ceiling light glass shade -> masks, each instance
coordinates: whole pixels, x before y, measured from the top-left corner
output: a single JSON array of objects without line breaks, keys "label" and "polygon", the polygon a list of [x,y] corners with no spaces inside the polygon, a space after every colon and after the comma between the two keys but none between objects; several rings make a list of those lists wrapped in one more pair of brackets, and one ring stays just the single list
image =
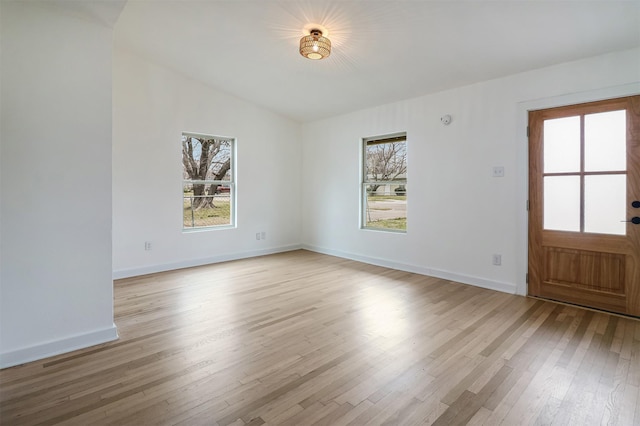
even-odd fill
[{"label": "ceiling light glass shade", "polygon": [[331,41],[326,37],[322,36],[322,32],[316,29],[310,30],[310,35],[302,37],[300,40],[300,48],[299,50],[301,55],[309,59],[318,60],[328,57],[331,52]]}]

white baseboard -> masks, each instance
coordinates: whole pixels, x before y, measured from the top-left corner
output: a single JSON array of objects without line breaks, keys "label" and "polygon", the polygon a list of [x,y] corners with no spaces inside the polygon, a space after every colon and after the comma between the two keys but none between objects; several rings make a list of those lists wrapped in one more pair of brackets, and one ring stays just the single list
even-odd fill
[{"label": "white baseboard", "polygon": [[268,248],[264,249],[233,253],[203,258],[186,260],[162,264],[146,266],[135,268],[117,270],[113,271],[112,277],[114,280],[174,270],[217,263],[248,258],[297,250],[303,247],[299,244],[291,245]]},{"label": "white baseboard", "polygon": [[339,257],[370,264],[413,273],[444,279],[461,283],[512,294],[515,294],[517,288],[516,284],[500,282],[456,273],[452,272],[429,268],[372,257],[336,250],[328,249],[306,244],[302,244],[303,249],[320,253]]},{"label": "white baseboard", "polygon": [[52,341],[9,352],[0,353],[0,368],[6,368],[69,352],[119,339],[115,323],[110,328],[74,336],[60,340]]}]

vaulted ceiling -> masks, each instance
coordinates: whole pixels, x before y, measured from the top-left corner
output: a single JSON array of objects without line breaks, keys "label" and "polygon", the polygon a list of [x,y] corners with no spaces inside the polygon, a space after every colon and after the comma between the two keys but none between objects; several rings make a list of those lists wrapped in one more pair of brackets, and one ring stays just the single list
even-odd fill
[{"label": "vaulted ceiling", "polygon": [[[307,121],[339,114],[365,107],[413,97],[537,68],[601,54],[640,46],[640,1],[401,1],[360,1],[186,0],[127,1],[115,27],[115,45],[218,89],[248,100],[298,121]],[[312,22],[326,28],[333,45],[331,56],[321,61],[311,61],[298,54],[298,41]]]}]

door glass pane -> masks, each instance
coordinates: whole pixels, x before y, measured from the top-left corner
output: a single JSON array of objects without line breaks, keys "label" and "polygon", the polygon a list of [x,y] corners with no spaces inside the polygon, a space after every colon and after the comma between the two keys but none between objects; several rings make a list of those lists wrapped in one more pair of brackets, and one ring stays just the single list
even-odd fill
[{"label": "door glass pane", "polygon": [[571,172],[580,171],[580,116],[544,120],[544,173]]},{"label": "door glass pane", "polygon": [[580,232],[580,180],[579,176],[548,176],[544,178],[544,229],[551,230],[573,231]]},{"label": "door glass pane", "polygon": [[595,176],[585,176],[585,232],[609,234],[625,235],[626,231],[626,223],[624,223],[626,210],[626,175],[599,175]]},{"label": "door glass pane", "polygon": [[614,111],[585,115],[585,171],[619,171],[626,170],[626,110]]}]

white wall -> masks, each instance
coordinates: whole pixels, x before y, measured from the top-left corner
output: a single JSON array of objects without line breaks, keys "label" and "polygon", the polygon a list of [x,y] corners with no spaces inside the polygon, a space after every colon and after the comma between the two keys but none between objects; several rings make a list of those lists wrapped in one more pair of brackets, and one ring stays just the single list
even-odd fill
[{"label": "white wall", "polygon": [[[301,236],[300,188],[301,138],[300,125],[250,103],[186,78],[174,71],[155,65],[127,52],[116,49],[114,57],[113,178],[113,265],[115,278],[299,248]],[[182,188],[181,135],[183,131],[237,138],[237,227],[233,229],[182,232]],[[267,239],[256,241],[255,233],[265,231]],[[144,251],[145,240],[152,242],[152,250]]]},{"label": "white wall", "polygon": [[[523,105],[561,104],[558,96],[600,90],[594,97],[637,92],[637,86],[616,87],[640,81],[640,50],[632,50],[524,73],[443,92],[368,109],[304,125],[303,130],[303,245],[309,249],[510,292],[523,293],[526,269],[526,175],[527,171],[526,110]],[[359,229],[359,154],[360,138],[406,131],[408,143],[408,222],[406,235]],[[505,166],[505,178],[495,178],[491,176],[492,166]],[[492,253],[502,254],[502,266],[492,266]],[[452,115],[454,121],[448,126],[441,125],[440,117],[446,114]],[[588,95],[580,97],[582,101],[593,100]]]},{"label": "white wall", "polygon": [[117,338],[113,317],[111,266],[111,62],[112,29],[88,21],[66,16],[29,2],[3,2],[1,18],[2,67],[1,86],[1,217],[2,255],[0,269],[0,366],[7,366]]}]

